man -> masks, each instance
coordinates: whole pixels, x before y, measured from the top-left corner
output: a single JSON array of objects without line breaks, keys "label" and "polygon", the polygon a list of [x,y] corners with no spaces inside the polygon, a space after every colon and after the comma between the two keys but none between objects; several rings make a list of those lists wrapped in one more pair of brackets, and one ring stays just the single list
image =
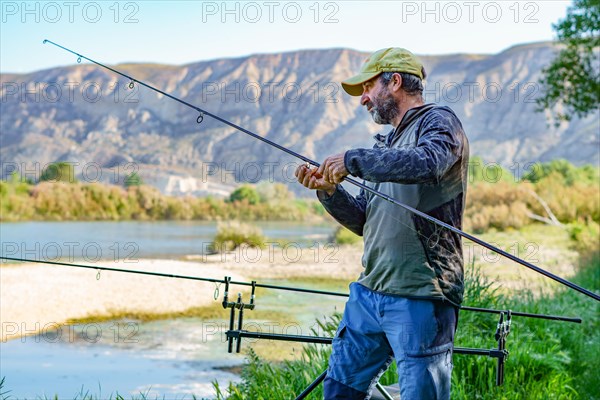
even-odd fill
[{"label": "man", "polygon": [[361,96],[360,100],[377,124],[390,124],[395,128],[386,135],[376,135],[373,149],[354,149],[327,158],[318,169],[301,166],[295,171],[298,181],[308,188],[317,190],[317,196],[328,212],[343,225],[364,238],[363,271],[358,280],[350,285],[350,296],[334,341],[324,389],[326,399],[368,399],[375,384],[394,358],[397,362],[401,400],[449,399],[453,341],[463,290],[463,260],[460,236],[364,190],[354,198],[339,185],[348,174],[364,179],[366,185],[395,199],[461,229],[467,181],[468,142],[460,122],[451,109],[423,103],[422,94],[425,71],[419,59],[405,49],[389,48],[374,52],[365,62],[359,74],[341,83],[344,89],[351,96]]}]

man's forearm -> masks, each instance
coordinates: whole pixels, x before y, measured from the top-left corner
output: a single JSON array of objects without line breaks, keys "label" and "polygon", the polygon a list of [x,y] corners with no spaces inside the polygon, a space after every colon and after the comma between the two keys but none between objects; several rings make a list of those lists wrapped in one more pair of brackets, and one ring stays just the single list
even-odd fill
[{"label": "man's forearm", "polygon": [[356,197],[351,195],[343,189],[340,185],[336,185],[336,189],[329,191],[317,190],[317,197],[328,213],[333,217],[341,224],[361,237],[366,219],[365,215],[366,201],[363,191]]}]

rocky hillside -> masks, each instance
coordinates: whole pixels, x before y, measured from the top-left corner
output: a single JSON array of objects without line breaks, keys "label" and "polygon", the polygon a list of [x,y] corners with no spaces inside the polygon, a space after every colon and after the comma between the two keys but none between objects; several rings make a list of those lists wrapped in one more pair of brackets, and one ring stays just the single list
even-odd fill
[{"label": "rocky hillside", "polygon": [[[196,111],[136,84],[131,90],[127,80],[108,71],[85,63],[27,74],[2,74],[0,135],[3,178],[14,170],[35,180],[46,164],[56,161],[74,162],[80,180],[122,181],[128,173],[135,171],[148,183],[154,184],[167,193],[226,194],[237,180],[272,180],[290,182],[297,160],[207,116],[198,124]],[[339,82],[358,70],[366,54],[348,49],[307,50],[278,54],[260,54],[247,57],[206,61],[180,66],[148,64],[123,64],[115,67],[128,74],[318,161],[330,154],[356,146],[371,147],[371,135],[389,128],[375,125],[357,100],[342,92]],[[541,91],[537,83],[541,69],[552,60],[554,49],[548,42],[513,47],[496,55],[461,54],[442,56],[421,56],[429,75],[425,100],[451,106],[462,120],[471,142],[472,153],[482,156],[485,161],[500,163],[518,173],[531,162],[565,158],[576,164],[599,163],[599,114],[554,127],[543,113],[536,113],[534,101]]]}]

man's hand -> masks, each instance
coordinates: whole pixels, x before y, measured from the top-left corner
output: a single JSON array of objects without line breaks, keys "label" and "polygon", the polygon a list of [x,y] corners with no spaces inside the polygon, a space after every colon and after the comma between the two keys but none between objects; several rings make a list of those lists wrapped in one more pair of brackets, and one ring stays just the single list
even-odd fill
[{"label": "man's hand", "polygon": [[342,182],[347,175],[349,175],[349,171],[345,168],[344,159],[345,153],[341,153],[339,154],[330,156],[326,158],[317,171],[318,174],[322,175],[324,180],[332,184],[337,184]]},{"label": "man's hand", "polygon": [[322,175],[318,172],[316,168],[312,169],[308,166],[303,164],[298,167],[295,172],[295,175],[300,183],[304,186],[310,189],[314,189],[326,191],[330,197],[335,191],[337,186],[324,180]]}]

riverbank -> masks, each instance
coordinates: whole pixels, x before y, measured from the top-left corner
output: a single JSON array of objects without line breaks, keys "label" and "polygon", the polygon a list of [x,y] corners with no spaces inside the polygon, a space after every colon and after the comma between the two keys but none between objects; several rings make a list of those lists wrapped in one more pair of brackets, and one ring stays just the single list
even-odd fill
[{"label": "riverbank", "polygon": [[[0,312],[2,327],[1,341],[37,333],[45,329],[52,329],[52,325],[61,324],[70,320],[130,313],[159,313],[184,311],[192,307],[204,306],[213,302],[214,284],[189,280],[164,278],[115,272],[87,270],[67,267],[36,264],[4,266],[0,269]],[[196,263],[168,260],[140,260],[136,263],[112,262],[98,263],[106,267],[187,275],[193,275],[221,279],[227,274],[235,279],[246,279],[238,273]]]},{"label": "riverbank", "polygon": [[[59,266],[28,263],[30,264],[4,264],[0,270],[0,321],[2,328],[0,340],[4,341],[34,334],[74,320],[104,320],[126,315],[143,315],[148,319],[163,318],[167,315],[186,314],[190,309],[213,308],[220,309],[224,287],[220,284],[218,300],[214,299],[215,283],[113,272],[81,269]],[[261,250],[245,249],[221,255],[199,256],[189,256],[182,260],[147,260],[141,259],[134,263],[102,261],[97,264],[108,267],[219,279],[229,275],[234,280],[248,281],[252,280],[301,278],[330,279],[352,279],[359,274],[361,249],[353,246],[343,250],[321,246],[312,249],[286,247]],[[232,293],[247,292],[248,288],[235,287]]]}]

